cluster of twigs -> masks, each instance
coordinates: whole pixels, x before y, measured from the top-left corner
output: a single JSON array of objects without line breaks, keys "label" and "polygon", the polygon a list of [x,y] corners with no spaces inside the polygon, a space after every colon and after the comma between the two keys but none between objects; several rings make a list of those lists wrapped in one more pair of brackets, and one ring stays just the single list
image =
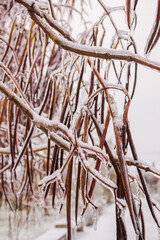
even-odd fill
[{"label": "cluster of twigs", "polygon": [[[19,208],[24,199],[33,199],[39,201],[38,186],[42,188],[45,198],[52,195],[52,204],[54,208],[59,197],[66,199],[68,239],[71,239],[71,203],[73,182],[75,186],[75,220],[77,224],[79,203],[81,198],[83,205],[83,214],[90,203],[95,209],[96,207],[92,199],[96,182],[111,190],[114,197],[116,213],[117,239],[127,239],[127,234],[122,215],[125,206],[124,199],[129,210],[132,223],[138,239],[145,239],[145,229],[140,196],[137,203],[130,183],[134,181],[146,198],[151,213],[156,223],[159,227],[153,204],[144,179],[141,169],[150,172],[159,177],[160,173],[146,164],[139,161],[128,122],[128,110],[135,91],[137,76],[137,65],[140,64],[160,71],[160,64],[138,55],[132,31],[136,24],[136,11],[137,1],[126,0],[125,6],[109,8],[100,0],[96,0],[105,12],[92,26],[85,20],[85,9],[89,2],[84,0],[78,1],[60,0],[53,4],[51,0],[42,2],[27,0],[16,0],[15,4],[10,1],[7,6],[2,4],[1,8],[0,65],[1,71],[0,88],[1,92],[0,109],[0,138],[1,168],[0,172],[2,189],[6,200],[13,211]],[[146,53],[152,50],[159,38],[160,1],[158,1],[156,23],[146,46]],[[125,17],[128,25],[128,31],[120,31],[116,25],[112,16],[114,11],[121,11]],[[105,44],[107,32],[105,19],[109,19],[115,33],[111,41],[111,45],[107,49]],[[77,38],[73,38],[74,26],[73,18],[79,17],[84,28]],[[128,166],[136,166],[139,177],[135,178],[128,173]],[[108,144],[110,128],[111,129],[114,146]],[[117,94],[121,100],[120,116],[116,98]],[[127,150],[130,146],[133,158],[127,158]],[[109,178],[112,170],[116,180]],[[127,77],[123,72],[127,71]]]}]

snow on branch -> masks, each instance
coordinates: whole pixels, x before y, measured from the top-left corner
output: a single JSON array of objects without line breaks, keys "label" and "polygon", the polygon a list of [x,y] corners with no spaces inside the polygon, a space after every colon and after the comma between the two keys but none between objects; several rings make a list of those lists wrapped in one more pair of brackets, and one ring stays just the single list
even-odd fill
[{"label": "snow on branch", "polygon": [[[4,83],[0,82],[0,90],[12,101],[22,110],[24,114],[28,116],[33,122],[36,126],[39,126],[42,131],[47,135],[48,135],[48,131],[51,131],[50,136],[51,140],[61,147],[67,151],[69,151],[70,147],[70,142],[71,141],[74,145],[75,143],[74,137],[71,131],[63,124],[55,120],[50,120],[46,118],[39,115],[25,103],[16,94],[6,87]],[[80,147],[89,153],[88,157],[96,158],[95,157],[95,156],[99,157],[103,162],[107,162],[109,161],[107,156],[100,148],[96,146],[92,146],[84,142],[79,139],[77,139],[77,143],[79,147]],[[134,166],[143,170],[151,173],[154,174],[159,177],[160,176],[160,172],[147,164],[143,162],[139,161],[135,161],[129,158],[125,158],[126,164],[129,166]],[[4,148],[0,147],[0,153],[3,154],[10,154],[10,152],[9,147]],[[58,130],[65,134],[68,138],[70,141],[66,141],[54,131],[59,131]],[[37,148],[39,149],[33,148],[33,152],[40,150],[44,148],[44,146],[41,146]],[[77,155],[77,153],[75,150],[75,154]]]},{"label": "snow on branch", "polygon": [[102,176],[99,172],[100,171],[98,171],[91,166],[87,160],[86,161],[85,155],[80,147],[77,147],[78,153],[80,157],[82,163],[84,167],[87,171],[89,171],[93,178],[102,184],[106,187],[108,188],[108,187],[113,189],[117,189],[117,185],[112,181],[110,179],[106,179],[108,178]]},{"label": "snow on branch", "polygon": [[[0,82],[0,90],[13,102],[22,110],[24,114],[28,116],[33,122],[36,126],[38,126],[41,130],[47,134],[48,134],[48,131],[51,131],[50,136],[52,141],[53,141],[58,145],[64,149],[68,151],[69,151],[70,147],[70,143],[74,145],[75,145],[75,141],[74,136],[70,130],[63,124],[56,120],[50,120],[42,116],[41,116],[32,109],[25,103],[24,103],[22,99],[20,98],[5,85],[4,83]],[[93,153],[99,157],[99,155],[101,156],[103,160],[108,161],[108,157],[106,155],[99,147],[93,146],[90,145],[78,139],[77,142],[80,147],[86,150],[90,153],[92,152],[91,156],[93,156]],[[60,136],[55,132],[59,131],[63,133],[68,139],[68,141],[67,141]]]},{"label": "snow on branch", "polygon": [[[43,30],[54,42],[56,44],[60,47],[68,51],[73,52],[80,55],[91,57],[99,58],[109,60],[113,59],[114,60],[123,60],[129,62],[135,62],[153,69],[160,71],[160,63],[158,62],[153,61],[147,58],[143,57],[138,54],[133,53],[127,50],[116,50],[108,48],[92,46],[92,47],[74,42],[70,41],[54,32],[53,29],[45,20],[43,11],[41,11],[39,7],[34,1],[26,0],[16,0],[16,2],[20,3],[26,7],[29,11],[31,17]],[[56,30],[59,30],[58,25],[59,24],[55,25],[57,26]]]},{"label": "snow on branch", "polygon": [[127,157],[126,159],[125,159],[128,166],[135,166],[140,169],[145,170],[143,171],[149,172],[159,177],[160,177],[160,171],[159,171],[156,169],[152,167],[144,162],[138,160],[134,161],[134,160]]}]

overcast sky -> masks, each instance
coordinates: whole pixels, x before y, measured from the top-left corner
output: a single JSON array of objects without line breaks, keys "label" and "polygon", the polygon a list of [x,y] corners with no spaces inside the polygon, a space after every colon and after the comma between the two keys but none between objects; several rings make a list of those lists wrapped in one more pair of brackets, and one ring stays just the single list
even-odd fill
[{"label": "overcast sky", "polygon": [[[134,135],[135,143],[138,152],[140,157],[144,160],[152,162],[152,161],[156,161],[156,165],[160,170],[160,72],[155,71],[141,66],[137,66],[139,67],[138,74],[138,78],[135,96],[131,105],[130,113],[129,117],[131,121],[131,128]],[[138,22],[137,27],[135,33],[135,37],[139,53],[143,54],[144,49],[145,45],[145,41],[148,37],[154,21],[155,15],[155,11],[157,2],[156,0],[152,1],[148,0],[142,0],[138,2],[137,10],[138,16]],[[160,62],[160,40],[148,58]]]}]

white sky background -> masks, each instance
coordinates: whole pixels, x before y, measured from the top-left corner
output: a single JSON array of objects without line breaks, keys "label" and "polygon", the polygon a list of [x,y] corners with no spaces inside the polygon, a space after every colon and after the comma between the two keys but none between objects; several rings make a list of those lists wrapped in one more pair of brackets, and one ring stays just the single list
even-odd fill
[{"label": "white sky background", "polygon": [[[155,162],[157,167],[160,169],[160,73],[156,71],[138,65],[138,78],[136,90],[133,101],[131,105],[129,118],[130,120],[131,128],[138,153],[139,157],[145,161],[150,162]],[[135,37],[139,54],[143,54],[144,49],[146,40],[148,37],[154,21],[155,17],[155,12],[157,1],[143,0],[138,1],[137,11],[138,19],[137,27],[135,33]],[[160,40],[151,53],[149,57],[151,59],[160,62]]]},{"label": "white sky background", "polygon": [[[132,102],[130,107],[129,116],[130,125],[135,145],[138,155],[140,159],[149,163],[155,162],[156,167],[160,168],[160,73],[154,70],[138,65],[138,73],[137,84],[135,94]],[[144,56],[144,50],[146,43],[147,38],[148,38],[155,19],[155,13],[157,4],[157,0],[139,0],[136,10],[138,19],[137,25],[133,36],[137,46],[138,52],[140,55]],[[92,8],[91,13],[89,9],[87,11],[91,18],[94,23],[99,19],[103,12],[103,10],[97,0],[91,0]],[[111,14],[112,15],[117,25],[118,29],[126,30],[126,27],[124,23],[124,13],[117,14],[117,12]],[[159,41],[148,57],[155,61],[160,62],[160,41]],[[125,0],[119,0],[109,1],[103,0],[103,1],[107,7],[119,6],[124,5]],[[108,43],[106,39],[106,47],[110,47],[110,39],[108,39]],[[111,25],[111,35],[115,34]],[[79,31],[77,27],[76,31]]]}]

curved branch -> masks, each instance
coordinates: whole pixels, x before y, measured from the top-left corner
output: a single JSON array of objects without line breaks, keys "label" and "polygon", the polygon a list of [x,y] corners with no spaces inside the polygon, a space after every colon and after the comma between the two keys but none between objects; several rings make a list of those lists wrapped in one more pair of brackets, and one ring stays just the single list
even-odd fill
[{"label": "curved branch", "polygon": [[[51,131],[50,136],[51,140],[55,142],[58,145],[67,151],[69,151],[70,147],[70,143],[73,144],[75,143],[74,137],[72,133],[67,127],[67,126],[55,120],[50,120],[44,117],[40,116],[37,112],[32,109],[19,97],[7,87],[6,87],[4,83],[0,82],[0,90],[14,103],[22,110],[24,114],[30,118],[36,126],[40,128],[46,135],[48,135],[48,131]],[[90,156],[93,157],[93,155],[95,155],[104,160],[108,162],[108,159],[106,155],[99,147],[93,146],[90,145],[78,139],[77,142],[80,147],[89,151]],[[58,131],[58,130],[64,134],[66,135],[69,140],[70,141],[68,141],[64,139],[55,132]]]},{"label": "curved branch", "polygon": [[[153,61],[141,56],[138,54],[133,53],[127,50],[116,50],[107,48],[99,47],[91,46],[93,47],[72,42],[57,34],[53,32],[52,28],[45,22],[44,13],[40,9],[35,3],[35,2],[28,0],[16,0],[16,2],[20,3],[26,7],[29,11],[31,17],[43,30],[54,42],[56,44],[60,47],[68,51],[85,56],[99,58],[109,60],[113,59],[116,60],[123,60],[129,62],[134,62],[153,69],[160,71],[160,63]],[[58,30],[58,23],[57,26],[56,30]]]}]

